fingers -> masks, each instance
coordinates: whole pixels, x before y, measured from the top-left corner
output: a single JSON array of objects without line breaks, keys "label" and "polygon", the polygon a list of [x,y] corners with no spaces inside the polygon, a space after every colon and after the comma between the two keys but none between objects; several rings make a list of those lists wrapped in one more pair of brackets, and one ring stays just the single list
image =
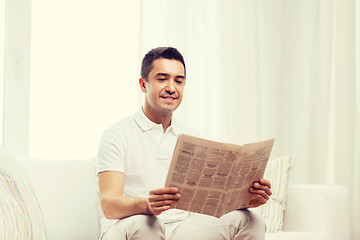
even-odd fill
[{"label": "fingers", "polygon": [[271,188],[271,182],[263,178],[261,178],[259,182],[260,182],[260,184],[267,186],[269,187],[267,188]]},{"label": "fingers", "polygon": [[173,194],[178,193],[178,188],[174,187],[162,187],[164,188],[155,189],[150,191],[150,195],[152,194],[156,195],[160,195],[168,193],[169,194]]},{"label": "fingers", "polygon": [[269,200],[271,194],[269,194],[265,191],[264,190],[260,190],[252,188],[249,189],[250,193],[255,194],[255,197],[260,199],[260,201],[262,197],[265,201]]},{"label": "fingers", "polygon": [[170,207],[170,205],[178,202],[178,200],[166,200],[162,201],[157,201],[151,202],[149,201],[150,206],[153,207],[157,207],[169,205]]},{"label": "fingers", "polygon": [[177,203],[181,197],[181,196],[176,187],[166,187],[158,189],[152,190],[151,189],[148,199],[150,208],[153,213],[153,214],[157,215],[164,211],[170,209],[172,204]]},{"label": "fingers", "polygon": [[178,193],[174,194],[170,194],[156,195],[150,195],[149,197],[149,201],[152,202],[160,201],[171,200],[176,200],[176,201],[180,199],[181,197],[182,196]]},{"label": "fingers", "polygon": [[181,196],[176,187],[166,187],[162,188],[153,190],[150,191],[149,201],[151,202],[169,200],[177,200],[181,198]]},{"label": "fingers", "polygon": [[270,186],[271,186],[270,182],[264,179],[260,179],[260,181],[259,182],[255,182],[251,188],[249,190],[251,193],[256,194],[260,196],[267,201],[272,194],[271,189],[270,191]]},{"label": "fingers", "polygon": [[150,214],[158,215],[162,213],[162,212],[170,209],[172,207],[168,205],[165,206],[157,207],[151,209],[152,211],[152,213]]},{"label": "fingers", "polygon": [[250,188],[255,191],[252,192],[259,190],[259,193],[267,192],[265,193],[269,196],[273,195],[272,194],[272,193],[270,189],[271,187],[271,183],[269,181],[262,178],[259,182],[254,182],[252,187]]}]

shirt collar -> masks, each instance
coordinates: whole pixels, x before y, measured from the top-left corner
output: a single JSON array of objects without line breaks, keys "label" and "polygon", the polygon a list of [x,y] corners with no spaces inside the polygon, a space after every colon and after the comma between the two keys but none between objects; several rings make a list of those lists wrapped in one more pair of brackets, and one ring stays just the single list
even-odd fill
[{"label": "shirt collar", "polygon": [[[134,118],[136,122],[143,131],[146,131],[151,129],[157,126],[160,126],[162,129],[162,126],[163,125],[152,122],[144,113],[142,109],[141,107],[134,115]],[[174,119],[174,115],[172,118],[171,124],[168,129],[167,131],[172,131],[177,137],[180,133],[180,128],[181,130],[180,124]]]},{"label": "shirt collar", "polygon": [[178,136],[181,132],[181,126],[178,121],[174,118],[174,115],[172,118],[171,126],[170,126],[175,135]]}]

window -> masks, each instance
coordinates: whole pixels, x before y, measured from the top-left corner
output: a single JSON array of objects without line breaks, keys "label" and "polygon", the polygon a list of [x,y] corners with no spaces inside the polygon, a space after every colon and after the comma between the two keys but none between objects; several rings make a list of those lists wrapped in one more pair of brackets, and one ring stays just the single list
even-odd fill
[{"label": "window", "polygon": [[30,106],[29,155],[34,158],[77,158],[88,159],[96,156],[98,144],[101,134],[110,124],[136,111],[140,106],[138,81],[140,69],[138,33],[139,15],[139,1],[130,1],[108,0],[103,1],[69,0],[32,0],[31,18],[31,73]]},{"label": "window", "polygon": [[4,51],[5,47],[5,0],[0,0],[0,51],[0,145],[3,145],[3,130],[4,106],[4,61],[5,55]]}]

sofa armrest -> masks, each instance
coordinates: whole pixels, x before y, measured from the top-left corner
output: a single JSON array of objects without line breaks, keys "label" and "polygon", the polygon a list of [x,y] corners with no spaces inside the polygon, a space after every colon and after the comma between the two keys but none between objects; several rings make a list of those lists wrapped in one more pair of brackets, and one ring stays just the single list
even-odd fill
[{"label": "sofa armrest", "polygon": [[350,240],[350,212],[348,196],[348,192],[344,187],[336,185],[297,184],[288,186],[288,193],[284,215],[284,220],[283,231],[309,232],[322,233],[326,233],[333,239]]}]

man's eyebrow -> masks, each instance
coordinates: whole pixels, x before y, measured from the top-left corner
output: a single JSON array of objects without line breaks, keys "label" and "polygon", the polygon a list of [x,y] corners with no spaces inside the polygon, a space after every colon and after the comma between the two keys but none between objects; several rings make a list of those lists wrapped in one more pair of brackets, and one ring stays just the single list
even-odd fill
[{"label": "man's eyebrow", "polygon": [[183,75],[177,75],[176,78],[180,78],[185,79],[185,76]]},{"label": "man's eyebrow", "polygon": [[[157,73],[155,76],[155,77],[164,76],[164,77],[171,76],[169,74],[160,72],[161,73]],[[176,78],[180,78],[185,79],[185,76],[183,75],[177,75]]]},{"label": "man's eyebrow", "polygon": [[169,74],[165,73],[160,73],[162,72],[158,73],[154,76],[156,77],[163,76],[169,76]]}]

